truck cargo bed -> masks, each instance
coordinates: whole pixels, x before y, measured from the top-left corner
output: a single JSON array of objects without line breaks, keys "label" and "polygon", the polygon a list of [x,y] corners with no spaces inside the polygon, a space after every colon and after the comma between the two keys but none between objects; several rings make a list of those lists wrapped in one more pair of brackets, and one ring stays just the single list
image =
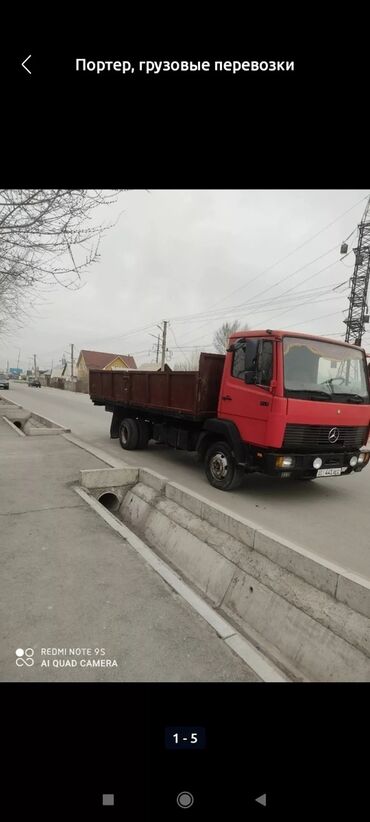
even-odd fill
[{"label": "truck cargo bed", "polygon": [[91,399],[95,405],[119,405],[125,407],[132,407],[133,410],[148,409],[161,413],[179,415],[197,419],[215,415],[217,411],[219,392],[225,359],[224,355],[201,353],[199,364],[199,370],[195,372],[183,372],[115,371],[91,370],[89,377],[89,391]]}]

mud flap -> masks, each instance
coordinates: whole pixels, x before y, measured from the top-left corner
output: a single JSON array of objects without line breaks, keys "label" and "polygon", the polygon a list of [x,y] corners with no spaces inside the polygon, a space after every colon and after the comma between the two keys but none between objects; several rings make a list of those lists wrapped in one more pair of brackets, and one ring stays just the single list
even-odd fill
[{"label": "mud flap", "polygon": [[119,427],[121,420],[121,416],[118,412],[114,411],[112,415],[112,417],[110,429],[110,438],[114,439],[119,437]]}]

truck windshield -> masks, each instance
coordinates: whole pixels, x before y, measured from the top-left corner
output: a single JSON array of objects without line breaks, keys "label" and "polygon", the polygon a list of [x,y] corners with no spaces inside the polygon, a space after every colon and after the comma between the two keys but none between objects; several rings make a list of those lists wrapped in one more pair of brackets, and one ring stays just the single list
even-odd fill
[{"label": "truck windshield", "polygon": [[309,398],[326,401],[336,398],[342,402],[368,403],[369,399],[365,360],[362,352],[343,345],[301,338],[285,337],[283,341],[284,365],[284,379],[285,395],[305,399]]}]

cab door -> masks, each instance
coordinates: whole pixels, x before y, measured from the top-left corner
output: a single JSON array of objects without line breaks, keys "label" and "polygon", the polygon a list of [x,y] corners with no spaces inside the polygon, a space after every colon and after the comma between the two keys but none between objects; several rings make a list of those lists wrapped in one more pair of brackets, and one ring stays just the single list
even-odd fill
[{"label": "cab door", "polygon": [[274,341],[268,338],[254,337],[247,337],[235,342],[231,359],[230,370],[224,375],[219,402],[219,418],[230,420],[236,424],[242,440],[257,445],[264,446],[266,439],[266,431],[271,412],[272,396],[269,389],[270,383],[274,376]]}]

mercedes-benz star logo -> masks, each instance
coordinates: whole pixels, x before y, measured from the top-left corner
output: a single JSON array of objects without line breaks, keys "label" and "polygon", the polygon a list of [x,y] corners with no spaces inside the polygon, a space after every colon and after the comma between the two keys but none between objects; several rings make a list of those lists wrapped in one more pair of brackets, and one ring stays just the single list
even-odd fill
[{"label": "mercedes-benz star logo", "polygon": [[328,439],[331,444],[335,444],[338,440],[339,436],[340,433],[338,428],[336,427],[335,427],[329,430]]}]

